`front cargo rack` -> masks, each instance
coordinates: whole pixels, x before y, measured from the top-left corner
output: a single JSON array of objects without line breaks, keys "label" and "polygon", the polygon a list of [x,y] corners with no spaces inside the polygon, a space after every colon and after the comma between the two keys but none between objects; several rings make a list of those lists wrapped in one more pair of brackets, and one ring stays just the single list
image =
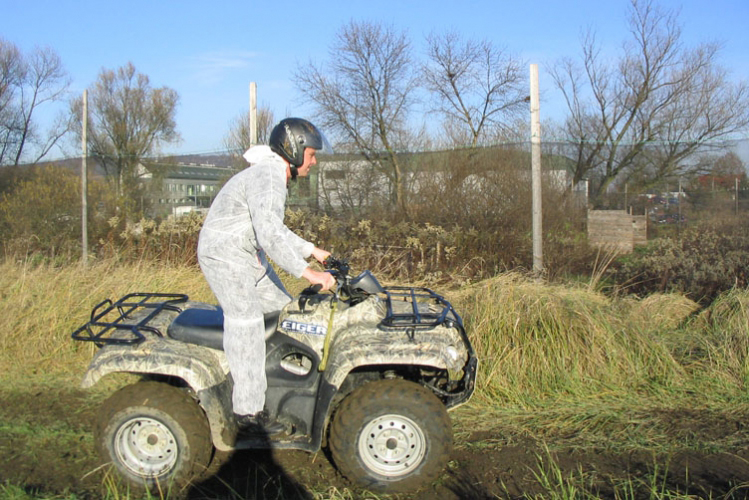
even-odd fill
[{"label": "front cargo rack", "polygon": [[[380,325],[391,328],[429,329],[451,320],[455,322],[462,327],[462,320],[449,302],[442,296],[427,288],[415,287],[402,287],[394,286],[385,288],[387,313]],[[406,303],[402,308],[393,307],[399,303]]]},{"label": "front cargo rack", "polygon": [[144,332],[149,332],[163,338],[163,333],[159,329],[149,325],[149,322],[164,310],[178,312],[182,310],[177,304],[186,303],[189,297],[185,294],[153,293],[131,293],[114,302],[109,299],[104,300],[93,308],[89,321],[71,334],[72,338],[76,340],[94,342],[98,347],[115,344],[126,345],[136,344],[145,340]]}]

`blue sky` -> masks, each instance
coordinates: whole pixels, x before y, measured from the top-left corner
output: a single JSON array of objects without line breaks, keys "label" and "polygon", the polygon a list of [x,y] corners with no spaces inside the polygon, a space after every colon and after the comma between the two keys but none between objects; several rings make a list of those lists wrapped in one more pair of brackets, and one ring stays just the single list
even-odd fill
[{"label": "blue sky", "polygon": [[[554,89],[545,68],[561,56],[577,57],[580,52],[580,33],[589,27],[595,30],[607,53],[615,54],[625,37],[628,0],[540,0],[523,2],[516,0],[437,0],[317,1],[216,1],[130,0],[126,2],[94,1],[1,0],[0,35],[26,52],[37,46],[49,46],[59,54],[72,79],[71,91],[75,96],[94,83],[102,68],[116,69],[131,61],[139,72],[148,75],[154,87],[168,86],[181,95],[176,120],[183,139],[180,145],[166,147],[164,153],[205,153],[220,150],[231,120],[248,109],[248,87],[251,80],[258,83],[258,103],[270,107],[278,118],[295,114],[315,120],[297,92],[291,78],[299,63],[326,61],[337,30],[350,20],[383,22],[408,31],[416,52],[423,50],[423,37],[430,32],[453,30],[470,37],[489,40],[530,62],[539,64],[542,95],[541,119],[562,113],[561,97]],[[721,60],[735,79],[749,79],[749,0],[662,0],[660,6],[679,9],[685,44],[717,40],[724,43]]]}]

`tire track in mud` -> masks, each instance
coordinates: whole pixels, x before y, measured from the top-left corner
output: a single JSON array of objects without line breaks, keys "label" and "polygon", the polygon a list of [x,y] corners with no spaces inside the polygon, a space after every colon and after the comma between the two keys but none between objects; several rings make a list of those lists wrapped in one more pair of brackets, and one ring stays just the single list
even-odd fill
[{"label": "tire track in mud", "polygon": [[[600,498],[612,498],[616,487],[628,481],[632,484],[645,486],[654,473],[659,479],[658,486],[672,491],[704,498],[749,498],[749,432],[744,425],[746,415],[730,415],[709,412],[664,410],[658,417],[662,430],[685,442],[702,437],[731,443],[731,452],[712,453],[681,450],[667,455],[645,450],[622,453],[580,449],[557,442],[550,453],[544,444],[527,436],[514,436],[509,445],[499,446],[507,437],[502,430],[474,432],[456,446],[447,469],[431,486],[411,495],[397,495],[399,499],[463,499],[518,498],[549,493],[538,479],[541,474],[557,469],[565,477],[577,478]],[[16,390],[2,389],[0,396],[0,484],[9,484],[43,496],[74,493],[82,498],[98,498],[106,487],[104,478],[108,467],[101,467],[91,436],[98,404],[106,395],[91,395],[79,390]],[[192,487],[186,498],[231,498],[231,491],[251,492],[257,498],[312,498],[312,492],[352,489],[351,485],[339,475],[322,452],[314,455],[298,451],[270,452],[238,452],[228,459],[214,477]]]}]

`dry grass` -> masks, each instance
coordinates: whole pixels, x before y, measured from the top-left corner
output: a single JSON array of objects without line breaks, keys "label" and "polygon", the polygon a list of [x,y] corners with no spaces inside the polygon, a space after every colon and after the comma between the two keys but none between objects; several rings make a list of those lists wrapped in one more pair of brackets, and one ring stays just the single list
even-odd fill
[{"label": "dry grass", "polygon": [[[486,424],[488,415],[516,418],[520,428],[534,427],[595,433],[615,424],[627,430],[627,408],[654,408],[667,399],[671,405],[696,405],[712,407],[743,400],[749,377],[749,320],[746,313],[749,293],[735,290],[706,311],[697,312],[697,305],[679,295],[655,295],[646,299],[610,298],[586,286],[545,285],[515,273],[507,273],[448,293],[448,297],[463,316],[480,360],[476,395],[459,417]],[[0,265],[0,368],[6,381],[36,375],[64,375],[76,378],[82,374],[96,347],[90,344],[71,341],[70,333],[86,321],[93,305],[106,298],[117,298],[133,291],[186,292],[194,300],[216,302],[197,266],[166,266],[145,261],[129,264],[110,259],[83,266],[56,267],[6,261]],[[282,276],[292,293],[299,290],[304,283]]]},{"label": "dry grass", "polygon": [[[637,310],[643,306],[639,301],[612,299],[585,287],[540,284],[516,274],[505,274],[461,290],[454,301],[465,317],[477,351],[482,353],[477,398],[484,404],[501,402],[522,407],[534,406],[540,401],[601,397],[609,397],[611,393],[651,392],[662,386],[671,386],[685,383],[685,372],[665,344],[652,341],[654,335],[666,324],[678,324],[692,309],[688,307],[673,307],[662,304],[659,309],[662,318],[657,321],[645,321]],[[680,297],[674,303],[682,304]],[[667,296],[662,301],[670,303]]]},{"label": "dry grass", "polygon": [[[468,405],[453,413],[459,436],[464,429],[479,430],[500,426],[509,443],[515,436],[532,436],[548,443],[565,442],[565,446],[589,449],[646,449],[668,451],[685,445],[719,450],[736,445],[730,436],[711,441],[709,436],[687,445],[669,429],[669,420],[658,420],[659,414],[681,408],[698,409],[717,418],[724,414],[738,421],[749,409],[745,395],[749,380],[749,292],[737,289],[723,296],[708,309],[700,310],[696,304],[677,294],[655,295],[642,299],[607,297],[590,286],[545,285],[517,273],[508,273],[446,293],[462,316],[480,360],[476,394]],[[87,320],[92,306],[105,298],[115,298],[136,291],[180,292],[189,294],[193,300],[215,301],[199,269],[195,265],[167,266],[144,261],[130,264],[111,259],[82,266],[59,267],[7,261],[0,265],[0,372],[6,388],[22,383],[41,387],[79,378],[95,350],[93,345],[70,340],[70,333]],[[314,498],[349,498],[348,492],[330,491],[317,493]],[[556,491],[586,486],[571,477],[570,483],[549,485]],[[304,283],[281,276],[292,292],[298,291]]]},{"label": "dry grass", "polygon": [[[749,409],[746,396],[749,377],[749,290],[734,290],[705,310],[679,294],[653,295],[644,299],[606,297],[587,286],[543,285],[518,274],[507,273],[449,294],[454,305],[461,312],[480,359],[477,390],[470,404],[459,413],[465,429],[501,429],[508,437],[524,435],[552,441],[560,438],[570,446],[628,449],[646,448],[666,450],[685,446],[660,419],[661,412],[698,411],[713,415],[745,414]],[[694,446],[730,450],[730,439],[712,443],[707,437]]]},{"label": "dry grass", "polygon": [[194,300],[215,301],[199,269],[194,266],[166,267],[147,262],[119,263],[114,260],[107,260],[84,267],[76,265],[58,268],[47,265],[32,266],[27,262],[5,262],[0,265],[0,361],[0,372],[6,374],[47,374],[76,372],[80,374],[88,363],[95,348],[92,344],[75,342],[70,339],[71,332],[87,321],[92,307],[106,298],[114,299],[131,292],[157,291],[187,293]]},{"label": "dry grass", "polygon": [[[107,298],[115,299],[132,292],[186,293],[193,300],[217,303],[199,268],[194,265],[166,265],[144,260],[136,262],[122,262],[115,258],[99,260],[87,266],[73,265],[58,267],[48,264],[32,264],[28,261],[7,261],[0,263],[0,363],[0,372],[7,376],[37,374],[70,374],[81,375],[96,348],[93,344],[72,341],[69,334],[87,321],[92,307]],[[304,286],[301,281],[282,274],[282,278],[293,294]]]}]

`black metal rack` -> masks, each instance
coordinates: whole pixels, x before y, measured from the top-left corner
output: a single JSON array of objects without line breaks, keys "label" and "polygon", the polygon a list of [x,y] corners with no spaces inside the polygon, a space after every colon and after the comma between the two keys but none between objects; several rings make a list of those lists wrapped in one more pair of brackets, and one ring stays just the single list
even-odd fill
[{"label": "black metal rack", "polygon": [[[186,302],[189,297],[185,294],[153,293],[131,293],[114,302],[109,299],[104,300],[93,308],[89,321],[71,334],[72,338],[76,340],[93,342],[98,346],[113,344],[120,344],[129,345],[139,343],[146,339],[143,332],[149,332],[163,338],[163,334],[159,329],[147,324],[161,312],[165,310],[179,312],[183,310],[176,305]],[[151,310],[136,321],[132,321],[137,312],[144,309]],[[124,335],[119,335],[115,332],[124,332]]]},{"label": "black metal rack", "polygon": [[[385,288],[387,311],[386,316],[380,324],[385,327],[395,328],[428,329],[442,324],[448,320],[448,315],[452,314],[452,320],[462,326],[462,319],[445,298],[427,288],[402,287],[394,286]],[[398,301],[410,303],[410,310],[406,312],[394,312],[393,301]],[[425,312],[419,310],[419,304],[425,303],[439,306],[437,312]]]}]

